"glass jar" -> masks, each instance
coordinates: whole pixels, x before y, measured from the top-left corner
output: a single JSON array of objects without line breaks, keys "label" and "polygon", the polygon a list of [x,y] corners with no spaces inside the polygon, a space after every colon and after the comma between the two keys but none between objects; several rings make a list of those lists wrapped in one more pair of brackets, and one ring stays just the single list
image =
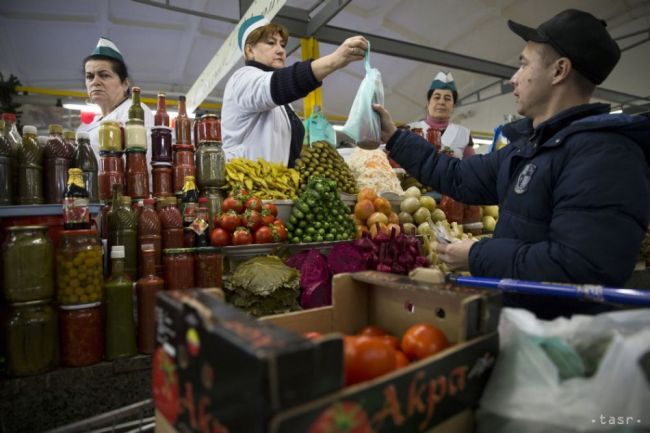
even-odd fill
[{"label": "glass jar", "polygon": [[100,123],[98,134],[99,136],[99,150],[102,151],[120,152],[123,150],[122,139],[122,129],[118,121],[105,120]]},{"label": "glass jar", "polygon": [[126,150],[126,173],[127,195],[134,199],[149,197],[148,173],[146,161],[146,149],[133,147]]},{"label": "glass jar", "polygon": [[201,190],[201,197],[205,197],[209,200],[207,204],[209,217],[209,229],[212,230],[215,228],[214,223],[214,219],[221,211],[221,205],[224,199],[224,194],[220,189],[216,188],[206,188]]},{"label": "glass jar", "polygon": [[152,161],[157,162],[165,162],[172,163],[172,129],[163,126],[152,127],[151,132]]},{"label": "glass jar", "polygon": [[153,195],[156,197],[168,197],[174,195],[173,174],[172,164],[168,163],[152,162],[152,173]]},{"label": "glass jar", "polygon": [[95,230],[69,230],[61,232],[61,244],[56,254],[57,276],[57,300],[60,305],[83,304],[102,301],[103,296],[103,261],[102,246]]},{"label": "glass jar", "polygon": [[36,301],[12,304],[7,323],[6,335],[7,353],[7,366],[10,373],[15,376],[33,375],[47,371],[57,366],[59,362],[59,341],[58,324],[56,312],[52,306],[46,301]]},{"label": "glass jar", "polygon": [[124,159],[120,153],[108,152],[101,152],[100,156],[98,178],[99,200],[110,200],[112,196],[112,185],[117,184],[124,185],[125,181],[124,174]]},{"label": "glass jar", "polygon": [[195,249],[194,260],[194,264],[195,286],[198,288],[208,288],[221,287],[222,281],[222,256],[218,253],[219,249],[214,247],[203,247]]},{"label": "glass jar", "polygon": [[196,156],[196,176],[198,185],[200,189],[209,188],[219,188],[226,184],[226,159],[225,154],[222,148],[221,142],[215,141],[203,141],[199,147]]},{"label": "glass jar", "polygon": [[126,149],[135,148],[144,149],[145,153],[147,148],[146,131],[143,121],[138,119],[130,119],[126,122],[125,131]]},{"label": "glass jar", "polygon": [[61,359],[62,365],[70,367],[80,367],[95,364],[102,361],[104,354],[104,328],[102,306],[100,302],[86,304],[59,306],[59,319]]},{"label": "glass jar", "polygon": [[190,288],[194,288],[194,261],[192,249],[188,248],[180,248],[176,249],[169,249],[163,250],[163,259],[165,290],[177,290]]},{"label": "glass jar", "polygon": [[25,302],[52,298],[54,291],[54,284],[53,263],[54,255],[52,243],[47,235],[48,227],[44,226],[15,226],[7,228],[7,237],[2,249],[3,271],[3,291],[5,298],[8,302]]},{"label": "glass jar", "polygon": [[176,193],[182,190],[184,185],[185,176],[195,176],[195,170],[194,151],[192,145],[174,145],[173,181],[174,191]]},{"label": "glass jar", "polygon": [[221,141],[221,125],[219,116],[215,114],[206,114],[200,117],[200,121],[197,125],[198,143],[201,144],[205,141]]}]

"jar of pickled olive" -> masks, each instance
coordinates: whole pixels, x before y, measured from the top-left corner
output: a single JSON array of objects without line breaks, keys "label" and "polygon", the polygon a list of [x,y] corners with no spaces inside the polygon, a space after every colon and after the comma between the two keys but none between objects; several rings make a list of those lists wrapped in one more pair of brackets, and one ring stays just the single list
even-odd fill
[{"label": "jar of pickled olive", "polygon": [[3,274],[3,291],[5,298],[8,302],[25,302],[52,298],[54,292],[54,278],[53,267],[54,253],[53,246],[47,235],[48,227],[44,226],[13,226],[7,228],[7,237],[2,248]]},{"label": "jar of pickled olive", "polygon": [[59,341],[58,322],[56,312],[47,300],[35,301],[11,304],[6,330],[7,366],[10,374],[16,376],[22,376],[38,374],[49,370],[57,366],[59,362]]},{"label": "jar of pickled olive", "polygon": [[63,305],[59,307],[59,320],[61,359],[62,365],[70,367],[78,367],[91,365],[102,361],[104,354],[104,330],[102,305],[99,301],[94,303],[74,305]]},{"label": "jar of pickled olive", "polygon": [[60,305],[83,304],[102,301],[103,296],[103,265],[102,246],[95,230],[71,230],[62,232],[61,243],[56,255],[57,277],[57,300]]},{"label": "jar of pickled olive", "polygon": [[221,287],[222,281],[222,257],[219,253],[219,249],[214,247],[201,247],[194,249],[194,266],[195,286],[198,288],[208,288]]},{"label": "jar of pickled olive", "polygon": [[163,261],[165,288],[167,290],[177,290],[191,288],[195,287],[194,276],[194,262],[193,253],[191,248],[175,248],[163,250]]},{"label": "jar of pickled olive", "polygon": [[120,152],[123,150],[122,135],[122,129],[119,122],[110,120],[105,120],[100,123],[98,134],[99,140],[99,151],[105,151]]}]

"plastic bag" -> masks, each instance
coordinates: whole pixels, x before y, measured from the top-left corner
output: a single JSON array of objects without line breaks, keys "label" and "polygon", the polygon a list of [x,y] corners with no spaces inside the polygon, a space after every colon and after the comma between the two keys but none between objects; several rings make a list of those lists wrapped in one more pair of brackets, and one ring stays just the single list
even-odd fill
[{"label": "plastic bag", "polygon": [[336,133],[333,127],[323,114],[319,106],[315,106],[310,116],[304,121],[305,133],[304,144],[312,144],[319,141],[325,141],[336,147],[337,142],[336,137]]},{"label": "plastic bag", "polygon": [[501,349],[493,372],[481,399],[477,417],[479,433],[496,432],[504,433],[571,432],[633,432],[650,427],[650,417],[647,410],[650,406],[650,382],[642,360],[650,354],[650,315],[647,309],[612,312],[593,316],[574,315],[571,319],[559,318],[552,321],[539,320],[528,310],[505,308],[502,312],[499,327]]},{"label": "plastic bag", "polygon": [[360,85],[354,100],[346,122],[341,131],[347,135],[356,142],[359,147],[366,149],[374,149],[378,147],[381,142],[381,128],[380,117],[372,108],[372,103],[384,104],[384,93],[381,75],[378,69],[370,67],[370,45],[366,52],[364,62],[366,74]]}]

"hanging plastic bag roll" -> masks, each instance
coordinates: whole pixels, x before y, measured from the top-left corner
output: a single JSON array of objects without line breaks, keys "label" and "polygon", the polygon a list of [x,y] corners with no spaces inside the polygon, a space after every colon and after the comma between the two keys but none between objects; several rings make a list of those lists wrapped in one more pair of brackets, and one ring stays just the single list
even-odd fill
[{"label": "hanging plastic bag roll", "polygon": [[366,74],[360,85],[354,100],[346,122],[341,131],[355,141],[358,147],[369,150],[378,148],[381,143],[381,129],[380,116],[372,108],[372,103],[384,104],[384,92],[381,74],[378,69],[370,67],[370,43],[364,59]]}]

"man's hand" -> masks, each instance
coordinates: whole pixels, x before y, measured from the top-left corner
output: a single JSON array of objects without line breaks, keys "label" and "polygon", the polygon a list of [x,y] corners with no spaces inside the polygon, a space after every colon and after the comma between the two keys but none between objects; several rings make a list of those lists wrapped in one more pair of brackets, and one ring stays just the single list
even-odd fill
[{"label": "man's hand", "polygon": [[477,240],[472,239],[468,239],[457,242],[448,244],[438,243],[437,250],[438,257],[451,271],[465,271],[469,270],[469,251],[471,247]]},{"label": "man's hand", "polygon": [[380,115],[381,129],[381,138],[383,143],[386,143],[394,133],[395,133],[397,129],[394,123],[390,114],[382,105],[378,104],[373,104],[373,109]]}]

